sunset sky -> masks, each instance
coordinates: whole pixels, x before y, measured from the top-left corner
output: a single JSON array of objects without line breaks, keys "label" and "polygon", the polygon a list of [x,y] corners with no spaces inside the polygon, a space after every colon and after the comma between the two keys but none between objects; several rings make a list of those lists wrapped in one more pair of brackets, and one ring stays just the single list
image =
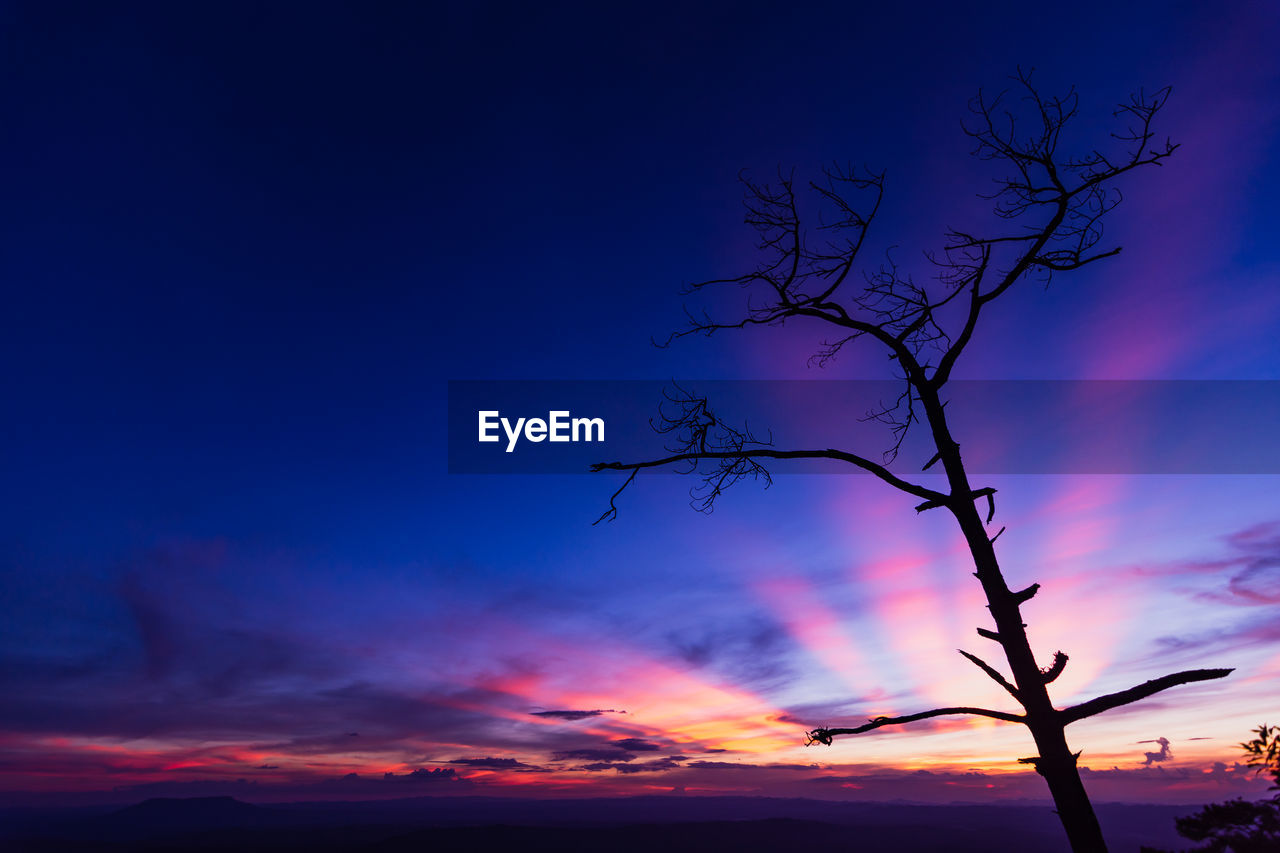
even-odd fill
[{"label": "sunset sky", "polygon": [[[1035,750],[1022,727],[952,717],[805,748],[804,730],[947,705],[1011,706],[1009,697],[954,651],[994,654],[973,629],[989,618],[953,520],[868,477],[796,475],[735,487],[708,516],[689,510],[687,478],[643,476],[621,498],[616,522],[592,526],[621,480],[612,474],[448,474],[446,412],[449,380],[885,379],[882,354],[854,348],[823,370],[807,366],[825,332],[798,324],[650,346],[681,325],[684,283],[747,271],[755,261],[736,176],[813,175],[833,159],[887,171],[887,196],[866,266],[888,251],[923,278],[949,224],[989,224],[990,171],[960,129],[970,96],[1001,89],[1021,65],[1046,93],[1078,88],[1082,111],[1070,134],[1085,150],[1106,142],[1112,107],[1138,89],[1174,88],[1156,129],[1182,146],[1166,164],[1132,176],[1106,230],[1123,255],[1043,285],[1029,280],[1002,298],[958,369],[960,379],[1280,380],[1280,13],[1262,2],[948,6],[944,14],[840,2],[793,11],[754,2],[698,6],[361,4],[7,4],[0,10],[3,201],[0,207],[0,395],[0,802],[218,792],[260,801],[443,794],[545,796],[686,792],[934,802],[1048,798],[1042,780],[1016,761]],[[1072,660],[1051,693],[1060,707],[1184,668],[1235,667],[1231,678],[1175,689],[1068,729],[1095,801],[1201,803],[1264,790],[1236,748],[1260,722],[1280,723],[1280,474],[1004,474],[978,478],[1000,489],[998,552],[1011,587],[1043,585],[1024,613],[1041,661],[1062,648]],[[1068,436],[1064,453],[1085,460],[1108,440],[1112,420]],[[1242,451],[1230,418],[1221,419],[1221,446]]]}]

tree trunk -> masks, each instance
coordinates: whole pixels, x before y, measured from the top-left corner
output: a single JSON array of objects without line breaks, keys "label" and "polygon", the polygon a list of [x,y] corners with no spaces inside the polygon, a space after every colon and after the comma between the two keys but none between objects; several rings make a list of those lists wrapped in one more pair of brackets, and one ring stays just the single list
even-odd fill
[{"label": "tree trunk", "polygon": [[1046,780],[1074,853],[1105,853],[1106,847],[1097,818],[1079,775],[1076,756],[1069,751],[1065,736],[1065,726],[1049,698],[1044,676],[1036,663],[1021,618],[1019,601],[1006,585],[983,524],[972,502],[968,502],[955,512],[964,532],[997,629],[998,641],[1004,650],[1039,753],[1031,763]]},{"label": "tree trunk", "polygon": [[1039,750],[1039,759],[1035,762],[1037,770],[1046,780],[1054,800],[1055,806],[1074,853],[1105,853],[1107,848],[1096,816],[1078,771],[1077,758],[1068,748],[1063,725],[1054,719],[1040,725],[1031,724],[1032,733]]},{"label": "tree trunk", "polygon": [[1029,761],[1046,781],[1074,853],[1106,853],[1106,845],[1094,811],[1079,775],[1076,756],[1070,752],[1065,739],[1065,724],[1049,698],[1045,676],[1035,661],[1020,613],[1020,605],[1034,594],[1033,589],[1017,595],[1007,587],[981,515],[976,507],[959,448],[949,432],[941,402],[931,389],[920,393],[938,452],[946,473],[953,500],[949,505],[967,542],[978,578],[986,595],[988,606],[996,625],[995,640],[1001,645],[1013,676],[1019,699],[1027,714],[1027,723],[1038,749],[1038,755]]}]

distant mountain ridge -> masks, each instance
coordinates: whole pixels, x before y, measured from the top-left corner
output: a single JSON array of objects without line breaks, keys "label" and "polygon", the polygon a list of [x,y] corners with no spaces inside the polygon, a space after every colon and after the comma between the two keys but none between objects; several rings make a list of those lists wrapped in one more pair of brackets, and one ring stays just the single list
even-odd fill
[{"label": "distant mountain ridge", "polygon": [[[960,805],[936,806],[895,803],[852,803],[801,799],[669,796],[544,800],[473,797],[425,797],[386,801],[320,802],[256,805],[230,797],[154,798],[98,816],[60,819],[43,809],[40,820],[0,832],[0,847],[20,851],[229,850],[370,850],[385,851],[436,849],[551,851],[601,850],[676,853],[722,849],[745,851],[848,849],[897,853],[1019,851],[1066,851],[1065,838],[1050,809],[1042,806]],[[1178,847],[1173,818],[1192,809],[1167,806],[1102,805],[1098,812],[1116,853],[1135,853],[1140,845]]]},{"label": "distant mountain ridge", "polygon": [[177,798],[166,797],[150,798],[140,803],[126,807],[93,820],[100,825],[115,825],[188,826],[199,825],[220,826],[257,826],[288,820],[288,814],[274,808],[250,804],[228,796]]}]

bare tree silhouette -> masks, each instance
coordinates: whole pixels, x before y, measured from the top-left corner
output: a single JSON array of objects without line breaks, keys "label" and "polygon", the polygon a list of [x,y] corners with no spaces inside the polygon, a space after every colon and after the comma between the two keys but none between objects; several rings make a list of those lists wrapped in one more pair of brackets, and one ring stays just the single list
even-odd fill
[{"label": "bare tree silhouette", "polygon": [[[1134,95],[1114,111],[1122,126],[1107,144],[1072,158],[1059,154],[1060,138],[1079,108],[1074,89],[1061,97],[1043,97],[1022,70],[1013,80],[1017,95],[976,96],[965,131],[975,144],[974,155],[1008,169],[990,198],[1001,225],[989,236],[951,229],[941,252],[928,256],[937,271],[930,282],[918,284],[891,261],[871,274],[854,275],[864,243],[884,198],[884,175],[835,166],[807,186],[821,214],[815,226],[803,220],[794,177],[780,173],[775,185],[746,180],[746,223],[758,232],[762,263],[746,274],[692,284],[689,293],[724,284],[748,288],[752,297],[744,317],[726,323],[690,313],[689,326],[667,339],[806,319],[835,330],[812,359],[822,366],[853,341],[869,340],[886,352],[903,390],[895,403],[871,414],[891,429],[894,440],[880,462],[839,448],[776,449],[770,439],[731,427],[713,413],[707,400],[677,387],[656,428],[672,437],[667,456],[642,461],[597,463],[592,469],[630,472],[597,522],[617,517],[617,500],[642,469],[678,466],[703,478],[693,492],[695,508],[708,512],[724,489],[745,478],[769,480],[769,460],[823,459],[855,466],[919,500],[917,513],[941,507],[953,514],[967,545],[995,627],[976,632],[1001,647],[1013,681],[973,653],[959,652],[1009,693],[1022,713],[971,707],[945,707],[897,717],[878,717],[854,728],[814,728],[808,742],[830,745],[835,738],[945,715],[978,715],[1028,727],[1038,754],[1021,759],[1045,778],[1073,851],[1103,851],[1105,842],[1064,732],[1069,724],[1139,700],[1178,685],[1225,677],[1231,669],[1205,669],[1177,672],[1066,708],[1055,708],[1047,688],[1063,671],[1068,659],[1060,650],[1043,669],[1029,646],[1021,609],[1037,593],[1039,584],[1011,591],[1001,571],[990,526],[995,514],[995,488],[971,485],[959,445],[949,429],[943,393],[957,362],[972,341],[986,308],[1021,281],[1066,273],[1120,253],[1120,247],[1102,248],[1103,220],[1121,200],[1115,181],[1130,171],[1160,164],[1178,148],[1171,142],[1157,143],[1152,126],[1170,91]],[[889,471],[910,427],[927,428],[934,453],[922,470],[941,464],[946,491],[927,487]]]}]

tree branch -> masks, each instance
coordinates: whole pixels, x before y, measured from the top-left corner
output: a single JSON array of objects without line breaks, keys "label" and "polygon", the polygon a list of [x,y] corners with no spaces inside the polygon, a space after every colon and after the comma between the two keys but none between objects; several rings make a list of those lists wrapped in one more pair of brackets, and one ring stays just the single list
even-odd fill
[{"label": "tree branch", "polygon": [[1050,666],[1040,669],[1044,684],[1050,684],[1062,674],[1070,657],[1060,650],[1055,652],[1052,664]]},{"label": "tree branch", "polygon": [[[1122,201],[1113,184],[1117,178],[1136,168],[1160,164],[1179,147],[1169,141],[1161,148],[1152,147],[1152,122],[1169,97],[1167,87],[1149,97],[1140,92],[1113,113],[1132,122],[1124,131],[1112,134],[1113,139],[1129,145],[1128,152],[1105,154],[1098,148],[1082,158],[1062,158],[1057,151],[1063,129],[1077,113],[1077,96],[1073,89],[1062,97],[1043,97],[1032,84],[1031,75],[1020,70],[1014,79],[1035,125],[1026,137],[1015,132],[1021,122],[1000,106],[1004,93],[988,101],[981,93],[970,105],[977,122],[964,130],[977,144],[974,154],[981,159],[1000,161],[1013,168],[1013,175],[997,181],[999,188],[990,198],[996,200],[995,215],[1013,221],[1040,210],[1046,217],[1041,225],[1029,225],[1027,233],[982,237],[952,229],[944,257],[937,263],[952,270],[951,280],[962,283],[971,295],[963,327],[953,343],[945,350],[931,380],[936,389],[946,383],[961,352],[971,340],[983,307],[1004,293],[1025,275],[1040,271],[1047,280],[1055,272],[1071,271],[1120,253],[1119,247],[1090,253],[1103,237],[1102,219]],[[1019,247],[995,286],[984,292],[979,285],[991,259],[992,249]]]},{"label": "tree branch", "polygon": [[1123,705],[1132,703],[1177,685],[1222,678],[1234,671],[1230,668],[1183,671],[1164,676],[1116,693],[1104,695],[1059,712],[1065,725],[1112,709]]},{"label": "tree branch", "polygon": [[993,680],[1006,690],[1014,699],[1020,702],[1022,701],[1019,692],[1011,683],[1006,680],[1000,672],[996,670],[984,661],[976,656],[963,650],[956,650],[963,656],[977,666]]},{"label": "tree branch", "polygon": [[635,471],[639,469],[661,467],[686,462],[695,462],[703,460],[749,459],[829,459],[846,462],[875,475],[885,482],[906,493],[932,501],[946,501],[947,495],[899,478],[882,465],[860,456],[836,449],[810,450],[779,450],[767,448],[724,451],[693,451],[680,453],[657,459],[631,463],[617,462],[595,463],[590,466],[592,473],[604,470]]},{"label": "tree branch", "polygon": [[872,719],[866,724],[855,728],[817,728],[808,732],[807,745],[817,742],[829,746],[835,736],[865,733],[885,726],[905,724],[933,717],[953,715],[971,715],[982,716],[1008,722],[1025,723],[1027,717],[1011,713],[972,707],[947,707],[899,717],[889,717],[883,716]]},{"label": "tree branch", "polygon": [[611,496],[609,500],[609,507],[591,526],[595,526],[604,521],[613,521],[617,516],[616,498],[632,483],[638,473],[638,469],[632,471],[624,482]]}]

